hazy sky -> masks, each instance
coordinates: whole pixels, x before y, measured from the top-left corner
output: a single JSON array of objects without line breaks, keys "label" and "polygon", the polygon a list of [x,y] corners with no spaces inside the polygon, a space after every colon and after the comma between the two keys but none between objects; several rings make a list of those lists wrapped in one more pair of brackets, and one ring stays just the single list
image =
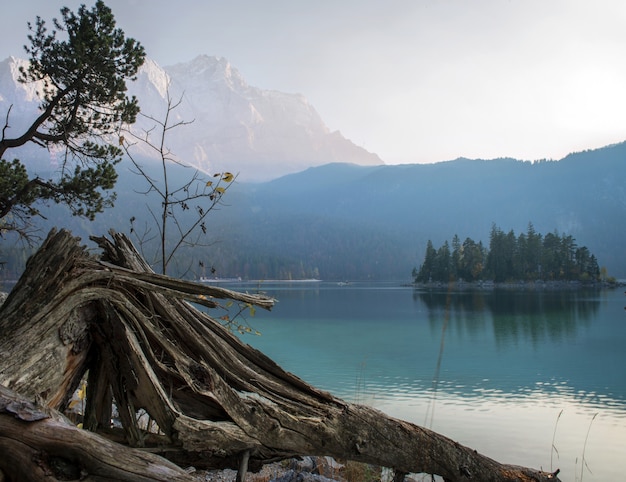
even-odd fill
[{"label": "hazy sky", "polygon": [[[462,156],[474,158],[515,157],[520,159],[561,158],[567,153],[626,140],[626,0],[265,0],[107,0],[121,28],[144,45],[149,56],[162,66],[188,61],[200,54],[225,56],[252,86],[304,94],[332,130],[338,130],[357,144],[380,155],[386,163],[444,161]],[[11,2],[4,10],[0,42],[0,58],[25,56],[22,47],[27,40],[27,23],[38,15],[49,21],[65,5],[74,10],[82,3],[90,6],[96,2],[68,0],[28,0]]]}]

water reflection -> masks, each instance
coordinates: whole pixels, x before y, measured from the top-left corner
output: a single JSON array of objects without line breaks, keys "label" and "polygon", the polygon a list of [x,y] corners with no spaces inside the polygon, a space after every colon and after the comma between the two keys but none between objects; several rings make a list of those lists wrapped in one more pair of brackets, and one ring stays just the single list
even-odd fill
[{"label": "water reflection", "polygon": [[600,305],[596,292],[569,290],[521,290],[499,289],[488,290],[468,289],[450,293],[442,291],[418,290],[414,291],[414,299],[427,306],[429,323],[434,327],[441,323],[446,307],[450,312],[450,321],[460,330],[469,334],[481,332],[488,326],[492,326],[496,343],[502,345],[519,342],[520,337],[535,344],[544,340],[558,341],[574,337],[579,328],[588,324],[597,315]]},{"label": "water reflection", "polygon": [[[623,449],[626,445],[626,417],[622,408],[606,408],[605,400],[589,403],[572,396],[568,390],[545,392],[541,386],[522,395],[514,396],[505,392],[486,392],[484,397],[470,398],[460,396],[442,389],[438,397],[438,404],[433,429],[500,461],[549,469],[561,468],[561,480],[581,480],[581,464],[583,448],[588,469],[584,470],[584,480],[591,481],[622,480],[626,467],[623,457]],[[372,399],[372,404],[391,415],[420,424],[428,403],[423,394],[414,393],[403,398],[390,398]],[[585,447],[585,440],[587,429],[590,435]],[[550,449],[553,437],[555,450]]]},{"label": "water reflection", "polygon": [[618,455],[626,445],[626,325],[622,291],[556,291],[534,292],[497,290],[489,291],[416,291],[411,288],[376,284],[354,284],[342,287],[323,283],[309,287],[291,285],[266,287],[266,291],[280,301],[271,313],[259,313],[253,322],[264,335],[246,340],[275,359],[280,365],[314,385],[347,399],[372,405],[392,415],[432,428],[502,461],[549,468],[551,460],[551,442],[559,412],[563,410],[555,440],[561,458],[553,462],[564,471],[562,481],[580,478],[580,459],[587,430],[595,414],[586,454],[594,474],[585,473],[584,481],[617,480],[626,470],[626,459]]}]

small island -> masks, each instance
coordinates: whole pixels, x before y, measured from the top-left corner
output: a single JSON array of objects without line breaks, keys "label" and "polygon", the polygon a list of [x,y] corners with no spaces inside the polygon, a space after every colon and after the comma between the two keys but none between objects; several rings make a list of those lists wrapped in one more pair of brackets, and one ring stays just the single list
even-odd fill
[{"label": "small island", "polygon": [[466,284],[491,287],[496,285],[565,286],[572,286],[606,284],[616,284],[616,280],[608,275],[607,268],[599,266],[596,256],[585,246],[578,246],[574,237],[570,235],[560,234],[555,230],[544,235],[535,231],[533,224],[529,222],[527,231],[516,236],[512,229],[507,234],[494,223],[490,233],[488,249],[481,241],[477,242],[468,237],[461,243],[459,236],[455,234],[451,242],[445,241],[437,250],[430,239],[427,244],[424,261],[420,267],[413,269],[413,280],[416,285],[429,285],[455,282],[461,285]]}]

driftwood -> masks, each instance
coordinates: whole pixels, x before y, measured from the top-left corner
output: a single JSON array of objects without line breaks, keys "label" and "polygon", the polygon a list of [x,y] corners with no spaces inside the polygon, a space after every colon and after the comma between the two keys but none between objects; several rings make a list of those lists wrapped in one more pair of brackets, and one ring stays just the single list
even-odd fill
[{"label": "driftwood", "polygon": [[[0,383],[8,389],[0,391],[0,447],[7,456],[0,457],[0,468],[11,481],[38,477],[40,473],[54,474],[58,465],[86,480],[146,480],[145,466],[153,468],[152,480],[191,480],[180,467],[213,468],[240,467],[240,475],[267,462],[304,455],[324,455],[394,468],[399,481],[408,473],[438,474],[448,481],[555,481],[557,475],[497,462],[432,431],[385,415],[370,407],[348,403],[310,385],[286,371],[256,349],[245,344],[212,317],[190,305],[190,301],[216,309],[227,300],[271,309],[272,299],[174,279],[153,273],[125,236],[111,232],[111,238],[94,238],[102,250],[100,257],[91,256],[68,231],[53,232],[28,263],[24,274],[0,309]],[[89,431],[75,428],[57,412],[65,410],[82,378],[89,378],[83,427]],[[149,431],[138,424],[138,414],[145,411],[159,428]],[[111,427],[112,403],[117,409],[122,428]],[[17,465],[28,472],[15,473]]]},{"label": "driftwood", "polygon": [[133,448],[125,447],[86,430],[79,429],[57,411],[38,406],[20,395],[0,385],[0,451],[3,455],[0,465],[6,477],[16,481],[53,479],[66,480],[94,480],[94,476],[100,479],[175,482],[189,480],[189,474],[176,465],[157,455]]}]

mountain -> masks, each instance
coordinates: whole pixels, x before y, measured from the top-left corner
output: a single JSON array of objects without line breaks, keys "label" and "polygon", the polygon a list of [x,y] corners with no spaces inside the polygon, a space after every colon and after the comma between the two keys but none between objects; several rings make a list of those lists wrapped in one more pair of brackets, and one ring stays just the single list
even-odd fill
[{"label": "mountain", "polygon": [[288,255],[302,260],[305,265],[317,267],[323,278],[340,279],[352,275],[357,279],[401,279],[410,277],[410,268],[419,266],[423,260],[427,241],[431,239],[436,247],[457,234],[462,240],[468,237],[489,246],[489,235],[493,222],[506,232],[512,229],[519,236],[532,222],[536,231],[543,234],[555,231],[573,236],[579,246],[587,246],[611,275],[626,279],[624,244],[626,237],[626,142],[604,148],[571,154],[559,161],[524,162],[512,159],[479,160],[461,159],[441,163],[373,167],[335,164],[318,167],[255,186],[246,186],[241,199],[232,199],[224,212],[242,228],[237,230],[231,225],[232,236],[225,237],[245,246],[242,252],[264,249],[267,256]]},{"label": "mountain", "polygon": [[[181,131],[168,146],[181,158],[195,163],[208,173],[226,171],[242,173],[225,197],[225,205],[209,217],[206,236],[210,245],[181,253],[181,264],[191,265],[192,258],[216,269],[219,276],[257,279],[318,277],[329,280],[362,279],[409,279],[411,270],[422,262],[428,239],[437,247],[455,235],[487,244],[492,222],[505,231],[525,232],[529,222],[543,235],[553,231],[574,236],[579,246],[587,246],[611,275],[626,279],[624,244],[626,237],[626,143],[571,154],[558,161],[525,162],[512,159],[479,160],[463,159],[424,165],[381,165],[379,158],[358,148],[335,132],[331,134],[303,96],[261,90],[247,85],[238,72],[223,59],[201,56],[188,63],[163,69],[148,61],[131,89],[141,100],[144,113],[161,120],[167,111],[168,84],[175,104],[184,90],[181,106],[173,112],[173,122],[195,120],[192,124],[179,127]],[[110,227],[128,233],[130,217],[137,218],[136,226],[150,225],[151,216],[146,204],[158,207],[158,200],[142,195],[143,181],[131,172],[127,162],[120,165],[116,207],[100,215],[94,223],[69,217],[66,208],[54,206],[45,212],[44,233],[52,226],[67,227],[85,239],[90,234],[103,235]],[[0,116],[12,105],[10,129],[37,106],[35,86],[18,84],[15,80],[21,60],[12,58],[0,63]],[[190,171],[173,165],[170,180],[189,178]],[[40,148],[35,152],[47,170],[55,154],[42,158]],[[148,119],[141,119],[137,128],[150,128]]]},{"label": "mountain", "polygon": [[[331,132],[303,95],[260,89],[249,85],[238,71],[225,58],[200,56],[191,61],[163,68],[148,59],[138,73],[137,80],[128,84],[130,94],[138,97],[142,113],[149,117],[140,116],[134,130],[143,137],[143,133],[155,125],[148,117],[163,122],[167,113],[168,93],[173,104],[181,103],[171,113],[171,124],[179,122],[187,123],[170,131],[166,140],[169,149],[180,159],[208,173],[228,171],[238,173],[241,181],[265,181],[314,166],[335,162],[343,162],[366,165],[383,165],[380,158],[347,140],[337,131]],[[19,65],[26,65],[26,61],[11,57],[0,63],[0,115],[4,116],[11,105],[11,123],[17,133],[24,120],[33,119],[37,106],[36,86],[20,84],[17,80]],[[28,156],[42,156],[41,150],[30,150]],[[138,155],[150,155],[148,149],[137,148]]]},{"label": "mountain", "polygon": [[[626,234],[626,143],[575,153],[557,161],[528,162],[511,159],[479,160],[461,159],[433,164],[370,166],[336,163],[312,168],[263,183],[236,182],[226,193],[224,205],[208,217],[206,241],[211,245],[180,253],[181,265],[215,267],[218,276],[260,279],[317,277],[326,280],[409,280],[413,268],[422,264],[428,239],[437,247],[457,234],[463,241],[467,236],[488,246],[492,222],[506,232],[513,229],[516,235],[526,232],[530,221],[542,235],[555,231],[573,236],[579,246],[586,246],[613,277],[626,279],[626,258],[623,253]],[[140,234],[144,226],[153,226],[147,206],[158,206],[158,201],[140,194],[143,183],[122,164],[117,189],[119,199],[115,208],[99,215],[94,223],[67,217],[67,210],[56,207],[46,215],[50,221],[44,232],[52,225],[67,227],[85,240],[88,234],[102,235],[110,228],[129,233],[131,216],[137,217],[135,234]],[[179,167],[172,171],[171,181],[178,185],[191,174]]]},{"label": "mountain", "polygon": [[17,80],[20,74],[19,69],[27,67],[28,63],[27,61],[13,57],[9,57],[0,63],[0,114],[5,121],[6,114],[11,108],[9,128],[6,136],[11,136],[21,134],[23,129],[27,127],[30,119],[31,123],[37,114],[39,98],[37,94],[38,83],[21,84]]}]

